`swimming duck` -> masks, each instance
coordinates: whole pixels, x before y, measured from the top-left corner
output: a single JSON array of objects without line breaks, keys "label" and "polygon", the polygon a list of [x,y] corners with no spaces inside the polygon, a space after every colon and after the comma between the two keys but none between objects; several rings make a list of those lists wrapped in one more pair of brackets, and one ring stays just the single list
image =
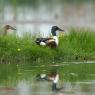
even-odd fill
[{"label": "swimming duck", "polygon": [[56,33],[58,31],[65,31],[61,29],[57,26],[52,26],[51,31],[51,33],[53,37],[51,38],[37,38],[36,40],[36,44],[43,46],[48,46],[54,48],[56,48],[57,47],[59,42],[58,37]]},{"label": "swimming duck", "polygon": [[11,33],[9,32],[14,32],[10,30],[17,30],[15,28],[9,25],[5,25],[4,27],[4,31],[3,35],[5,36],[6,35]]}]

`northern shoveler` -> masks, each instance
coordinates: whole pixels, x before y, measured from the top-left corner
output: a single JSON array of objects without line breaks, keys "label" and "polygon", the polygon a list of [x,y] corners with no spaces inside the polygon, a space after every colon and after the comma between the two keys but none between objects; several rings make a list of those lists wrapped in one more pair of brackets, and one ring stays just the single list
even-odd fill
[{"label": "northern shoveler", "polygon": [[57,26],[53,26],[51,29],[51,33],[53,37],[51,38],[37,38],[36,40],[36,44],[43,46],[47,46],[55,48],[57,47],[59,42],[58,37],[56,33],[58,31],[65,31],[61,29]]},{"label": "northern shoveler", "polygon": [[4,32],[3,34],[4,36],[11,33],[8,33],[12,31],[10,30],[17,30],[15,28],[9,25],[5,25],[4,28]]}]

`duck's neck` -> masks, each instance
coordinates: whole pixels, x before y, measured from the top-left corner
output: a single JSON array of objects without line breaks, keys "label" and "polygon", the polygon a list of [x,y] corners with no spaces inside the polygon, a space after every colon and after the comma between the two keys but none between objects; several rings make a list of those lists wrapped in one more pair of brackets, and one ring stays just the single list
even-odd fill
[{"label": "duck's neck", "polygon": [[56,31],[54,30],[51,31],[52,35],[53,36],[57,36],[56,33]]}]

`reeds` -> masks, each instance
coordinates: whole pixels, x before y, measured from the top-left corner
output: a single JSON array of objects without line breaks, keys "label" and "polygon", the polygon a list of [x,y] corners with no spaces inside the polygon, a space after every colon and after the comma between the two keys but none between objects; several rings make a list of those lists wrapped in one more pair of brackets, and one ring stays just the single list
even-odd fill
[{"label": "reeds", "polygon": [[62,38],[60,38],[61,43],[60,41],[59,51],[60,50],[64,53],[62,53],[64,57],[69,57],[67,58],[73,59],[74,58],[76,60],[80,59],[83,60],[87,60],[85,59],[89,60],[91,57],[95,57],[95,50],[94,52],[95,48],[95,32],[93,31],[88,30],[84,29],[78,29],[80,30],[72,29],[71,29],[68,35],[66,35]]}]

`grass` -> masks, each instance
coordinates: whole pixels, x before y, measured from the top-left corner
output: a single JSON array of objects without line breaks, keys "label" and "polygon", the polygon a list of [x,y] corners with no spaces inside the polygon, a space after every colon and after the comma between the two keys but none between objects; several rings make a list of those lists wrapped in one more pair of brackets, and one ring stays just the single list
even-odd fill
[{"label": "grass", "polygon": [[35,38],[37,37],[31,37],[31,36],[27,34],[28,35],[23,35],[23,37],[19,37],[15,35],[0,36],[0,63],[27,63],[25,62],[33,63],[52,64],[64,61],[78,61],[91,60],[95,60],[95,32],[90,30],[81,29],[77,30],[76,29],[72,29],[70,30],[69,30],[68,34],[64,35],[64,36],[59,38],[60,42],[58,48],[54,49],[48,48],[50,47],[45,47],[39,46],[35,44]]},{"label": "grass", "polygon": [[66,35],[62,38],[60,38],[61,43],[60,41],[60,43],[59,50],[63,52],[62,54],[64,54],[64,55],[67,59],[68,61],[68,58],[72,60],[73,59],[77,59],[75,60],[79,59],[83,60],[84,59],[89,59],[87,60],[92,59],[94,60],[93,56],[94,58],[95,56],[95,50],[94,52],[95,48],[95,32],[93,31],[82,29],[78,30],[74,29],[71,29],[69,35]]},{"label": "grass", "polygon": [[27,62],[25,61],[34,62],[39,61],[39,63],[41,59],[45,60],[50,59],[52,59],[53,51],[53,49],[52,52],[48,52],[51,51],[51,50],[50,48],[46,48],[38,46],[34,43],[34,39],[29,36],[23,36],[22,38],[14,35],[12,35],[10,36],[0,37],[0,58],[1,62],[7,63],[18,62]]}]

